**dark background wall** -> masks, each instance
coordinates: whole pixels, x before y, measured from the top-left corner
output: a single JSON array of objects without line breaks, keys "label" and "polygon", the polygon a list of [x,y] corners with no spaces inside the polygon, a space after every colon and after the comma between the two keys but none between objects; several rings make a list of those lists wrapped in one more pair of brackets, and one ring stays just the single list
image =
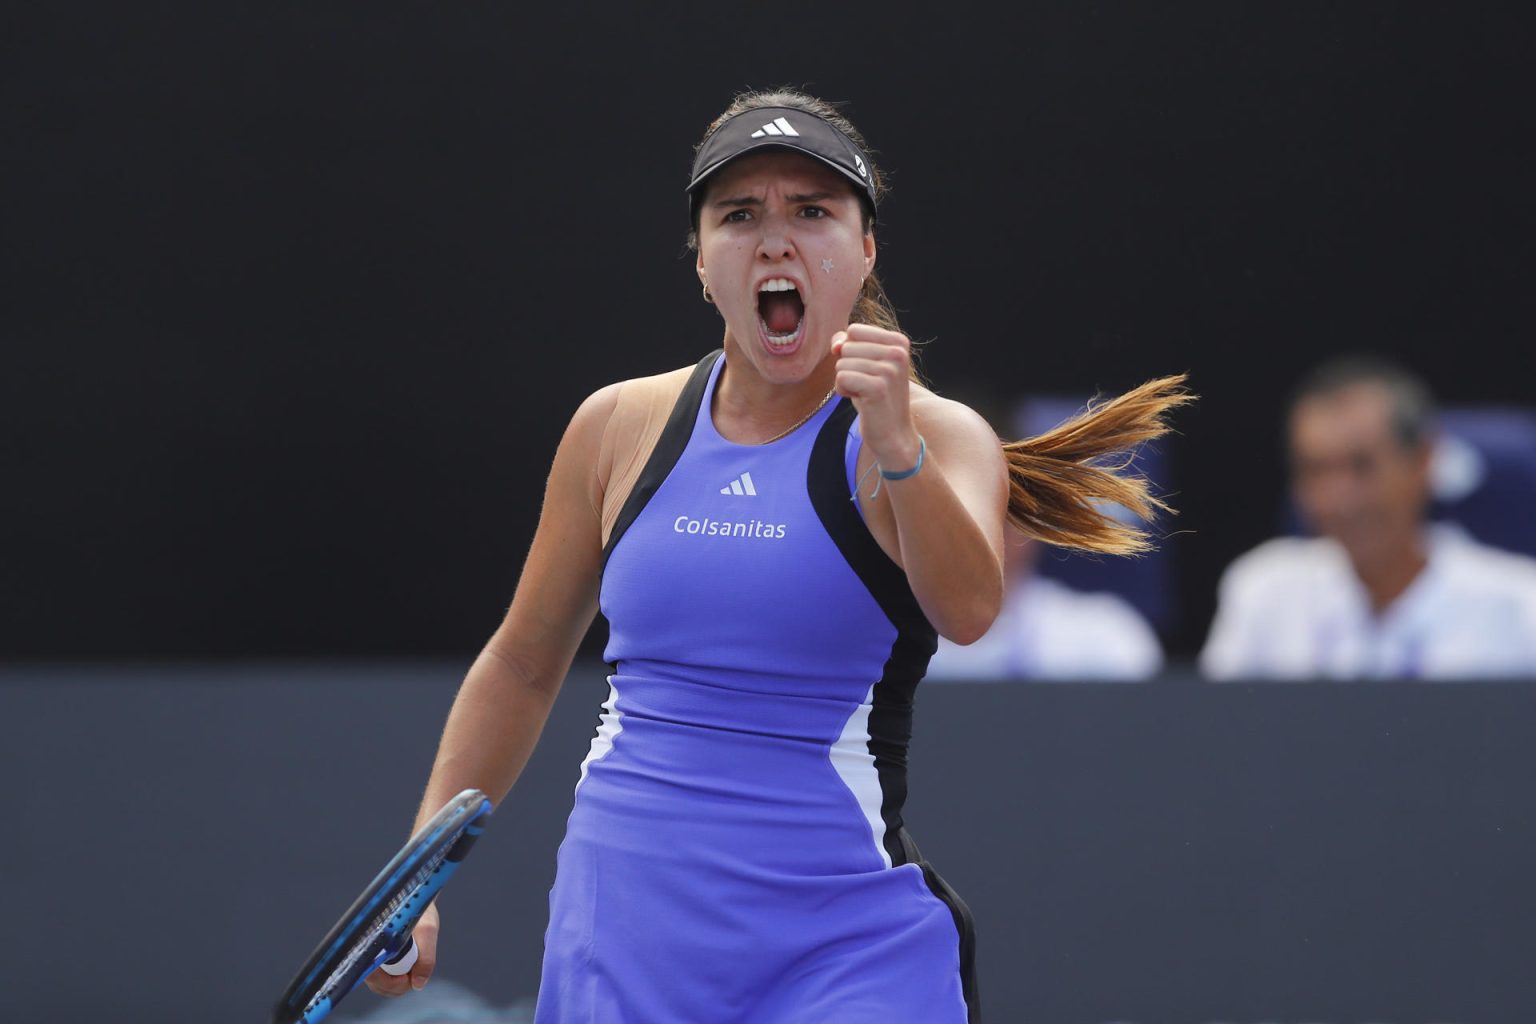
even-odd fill
[{"label": "dark background wall", "polygon": [[[1528,785],[1536,764],[1529,733],[1536,692],[1532,683],[1237,685],[1171,675],[1149,685],[957,684],[924,686],[914,739],[907,821],[924,852],[976,912],[982,1001],[990,1024],[1517,1024],[1529,1021],[1536,990],[1531,964],[1536,826]],[[129,1024],[261,1021],[310,950],[402,840],[462,667],[456,661],[335,663],[140,668],[37,667],[0,681],[0,818],[9,925],[0,930],[0,1020]],[[569,678],[533,760],[444,896],[439,979],[464,985],[499,1007],[535,994],[557,846],[605,686],[601,665],[586,661]],[[380,1013],[380,1000],[360,992],[341,1007],[348,1016]],[[468,1019],[443,1013],[416,1022]]]},{"label": "dark background wall", "polygon": [[17,6],[0,31],[4,278],[0,301],[3,564],[0,568],[0,658],[460,654],[479,645],[507,602],[537,514],[542,480],[562,425],[582,397],[608,381],[688,363],[719,340],[683,249],[683,184],[693,143],[736,88],[792,82],[845,101],[895,177],[880,227],[882,270],[939,390],[995,404],[1026,388],[1089,396],[1183,369],[1203,396],[1173,447],[1180,619],[1168,637],[1175,654],[1191,654],[1202,640],[1220,567],[1274,530],[1283,489],[1278,423],[1286,388],[1324,354],[1364,347],[1397,353],[1428,375],[1447,401],[1530,401],[1527,343],[1533,311],[1531,52],[1527,16],[1440,5],[1051,4],[982,15],[954,5],[912,11],[855,4],[672,12],[648,4],[206,5],[76,3]]}]

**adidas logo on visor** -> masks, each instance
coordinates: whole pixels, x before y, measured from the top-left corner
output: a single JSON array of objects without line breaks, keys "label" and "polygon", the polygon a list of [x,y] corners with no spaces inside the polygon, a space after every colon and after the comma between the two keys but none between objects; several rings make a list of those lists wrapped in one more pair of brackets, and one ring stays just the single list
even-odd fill
[{"label": "adidas logo on visor", "polygon": [[800,133],[794,129],[782,115],[751,134],[750,138],[760,138],[768,136],[789,136],[798,137]]},{"label": "adidas logo on visor", "polygon": [[736,479],[731,481],[727,486],[720,489],[720,494],[727,494],[756,496],[757,492],[749,472],[746,472]]}]

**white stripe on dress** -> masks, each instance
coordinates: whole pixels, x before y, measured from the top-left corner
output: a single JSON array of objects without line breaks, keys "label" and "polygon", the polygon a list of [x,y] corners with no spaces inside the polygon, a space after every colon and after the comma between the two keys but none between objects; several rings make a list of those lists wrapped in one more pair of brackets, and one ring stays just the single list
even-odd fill
[{"label": "white stripe on dress", "polygon": [[855,797],[870,828],[875,847],[885,867],[892,867],[891,858],[884,844],[886,828],[881,812],[883,796],[874,758],[869,748],[869,718],[874,686],[872,686],[847,720],[841,734],[829,749],[829,757],[836,772]]},{"label": "white stripe on dress", "polygon": [[618,695],[611,675],[607,679],[610,689],[609,699],[602,705],[603,710],[596,733],[592,741],[587,755],[580,767],[580,776],[576,785],[577,793],[587,777],[589,766],[604,757],[613,749],[614,739],[622,730],[622,713],[616,707]]}]

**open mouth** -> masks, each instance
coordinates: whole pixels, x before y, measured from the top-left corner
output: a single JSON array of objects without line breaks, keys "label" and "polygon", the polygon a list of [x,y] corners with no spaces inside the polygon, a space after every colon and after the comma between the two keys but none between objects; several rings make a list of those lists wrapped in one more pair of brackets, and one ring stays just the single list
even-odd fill
[{"label": "open mouth", "polygon": [[771,278],[759,286],[758,311],[764,339],[771,350],[787,350],[793,348],[801,338],[805,311],[804,302],[794,282],[785,278]]}]

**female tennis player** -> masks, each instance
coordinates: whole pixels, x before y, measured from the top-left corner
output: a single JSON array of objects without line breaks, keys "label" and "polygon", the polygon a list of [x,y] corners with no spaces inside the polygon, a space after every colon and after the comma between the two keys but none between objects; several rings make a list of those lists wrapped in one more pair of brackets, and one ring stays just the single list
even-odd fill
[{"label": "female tennis player", "polygon": [[[477,787],[499,803],[524,766],[584,633],[600,606],[609,621],[610,692],[579,781],[553,889],[536,1020],[541,1024],[973,1022],[978,1020],[971,914],[918,851],[901,820],[914,693],[940,634],[965,644],[984,634],[1000,607],[1005,523],[1049,542],[1113,553],[1140,549],[1146,538],[1095,510],[1101,498],[1150,514],[1157,505],[1142,483],[1091,463],[1163,432],[1162,414],[1187,399],[1176,377],[1152,382],[1038,438],[1003,446],[979,414],[924,387],[877,278],[874,228],[882,181],[862,137],[830,104],[795,92],[739,95],[698,146],[689,190],[698,278],[724,321],[723,346],[693,366],[601,388],[578,408],[556,452],[537,531],[510,609],[461,685],[423,801],[424,815],[464,788]],[[407,979],[374,975],[369,985],[387,996],[423,985],[435,966],[436,910],[416,929],[421,958]]]}]

